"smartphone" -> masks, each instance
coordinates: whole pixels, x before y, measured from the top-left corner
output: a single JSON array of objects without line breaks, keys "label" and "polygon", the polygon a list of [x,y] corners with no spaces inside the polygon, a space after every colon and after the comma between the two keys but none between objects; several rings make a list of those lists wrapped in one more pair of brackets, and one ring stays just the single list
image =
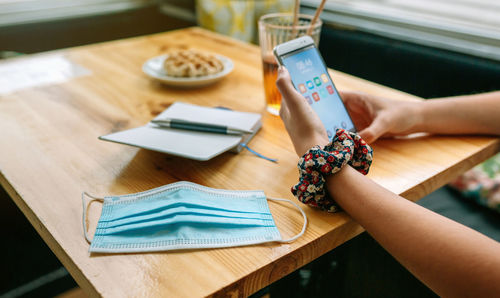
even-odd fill
[{"label": "smartphone", "polygon": [[349,131],[356,132],[356,129],[330,76],[323,60],[312,38],[308,36],[304,36],[278,45],[272,50],[279,64],[285,66],[289,71],[293,85],[304,97],[318,115],[324,125],[328,135],[331,140],[337,128],[342,128]]}]

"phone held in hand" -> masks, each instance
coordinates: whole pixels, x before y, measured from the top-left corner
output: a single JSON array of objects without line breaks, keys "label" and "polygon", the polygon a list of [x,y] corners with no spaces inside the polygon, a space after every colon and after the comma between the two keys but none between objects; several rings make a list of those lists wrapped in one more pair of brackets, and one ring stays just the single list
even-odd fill
[{"label": "phone held in hand", "polygon": [[325,127],[331,140],[337,128],[342,128],[349,131],[356,132],[355,127],[331,78],[328,72],[324,62],[311,37],[304,36],[276,46],[273,52],[279,64],[285,66],[290,74],[293,85],[311,106],[318,115]]}]

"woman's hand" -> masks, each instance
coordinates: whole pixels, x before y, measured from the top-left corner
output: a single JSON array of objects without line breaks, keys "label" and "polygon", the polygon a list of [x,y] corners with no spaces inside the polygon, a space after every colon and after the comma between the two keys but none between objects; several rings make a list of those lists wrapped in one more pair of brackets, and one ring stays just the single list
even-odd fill
[{"label": "woman's hand", "polygon": [[278,71],[278,77],[276,83],[279,90],[282,96],[282,100],[280,112],[280,116],[284,123],[290,137],[294,145],[296,153],[301,156],[308,150],[316,145],[324,146],[329,143],[329,139],[326,133],[326,130],[317,114],[312,109],[303,96],[296,91],[292,84],[288,71],[284,67],[280,67]]},{"label": "woman's hand", "polygon": [[341,96],[348,111],[360,135],[366,142],[371,143],[381,137],[406,135],[417,131],[417,127],[422,120],[420,111],[421,103],[384,99],[366,94],[353,92],[341,92]]}]

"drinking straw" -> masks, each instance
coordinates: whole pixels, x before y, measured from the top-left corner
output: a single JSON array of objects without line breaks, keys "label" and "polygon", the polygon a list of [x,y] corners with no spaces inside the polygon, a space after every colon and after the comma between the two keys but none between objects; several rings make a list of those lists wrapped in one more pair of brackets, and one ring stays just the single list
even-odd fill
[{"label": "drinking straw", "polygon": [[313,28],[314,24],[315,24],[324,8],[324,6],[326,2],[326,0],[322,0],[322,1],[315,14],[312,21],[311,22],[309,27],[307,31],[307,35],[311,35]]},{"label": "drinking straw", "polygon": [[298,17],[300,4],[300,0],[295,0],[294,14],[293,17],[292,34],[292,38],[294,38],[296,36],[297,30]]}]

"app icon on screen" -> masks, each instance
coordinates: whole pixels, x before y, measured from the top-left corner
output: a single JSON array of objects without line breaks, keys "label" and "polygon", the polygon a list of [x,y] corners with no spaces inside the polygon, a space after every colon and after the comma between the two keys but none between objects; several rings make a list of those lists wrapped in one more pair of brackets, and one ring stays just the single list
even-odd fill
[{"label": "app icon on screen", "polygon": [[316,100],[316,102],[320,100],[320,97],[317,92],[314,92],[312,95],[312,96],[314,100],[315,102]]},{"label": "app icon on screen", "polygon": [[314,87],[314,86],[312,82],[312,80],[311,82],[310,80],[306,82],[306,86],[310,89],[313,89]]},{"label": "app icon on screen", "polygon": [[333,89],[332,85],[330,85],[326,87],[328,91],[329,94],[333,94],[334,93],[334,89]]},{"label": "app icon on screen", "polygon": [[304,84],[299,84],[298,86],[301,93],[305,93],[307,90]]},{"label": "app icon on screen", "polygon": [[310,96],[305,96],[305,98],[310,105],[313,103],[313,102]]},{"label": "app icon on screen", "polygon": [[328,81],[328,78],[326,74],[323,73],[321,76],[322,81],[325,83],[329,82]]},{"label": "app icon on screen", "polygon": [[328,93],[326,89],[325,88],[321,88],[319,91],[319,95],[322,97],[324,97],[328,96]]},{"label": "app icon on screen", "polygon": [[321,84],[321,79],[320,81],[319,77],[315,77],[314,80],[314,82],[316,86],[320,86]]}]

